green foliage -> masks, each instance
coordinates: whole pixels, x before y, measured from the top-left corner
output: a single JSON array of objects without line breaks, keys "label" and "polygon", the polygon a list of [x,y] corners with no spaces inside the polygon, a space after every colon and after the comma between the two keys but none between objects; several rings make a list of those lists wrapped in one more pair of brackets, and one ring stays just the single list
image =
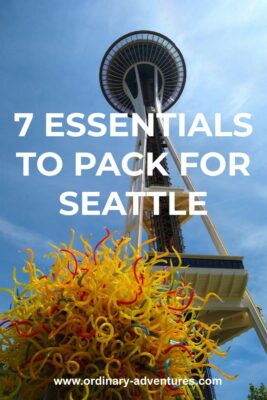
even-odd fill
[{"label": "green foliage", "polygon": [[249,389],[248,400],[267,400],[267,390],[266,386],[262,383],[261,384],[258,388],[256,387],[252,384],[249,385]]}]

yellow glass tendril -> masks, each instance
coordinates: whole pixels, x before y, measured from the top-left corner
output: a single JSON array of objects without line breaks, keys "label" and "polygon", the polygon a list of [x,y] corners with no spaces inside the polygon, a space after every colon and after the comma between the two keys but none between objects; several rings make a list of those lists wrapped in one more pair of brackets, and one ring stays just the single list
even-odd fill
[{"label": "yellow glass tendril", "polygon": [[[69,246],[62,244],[63,248],[53,245],[54,251],[48,255],[54,259],[49,275],[45,275],[35,264],[33,250],[27,249],[29,260],[23,270],[28,276],[28,283],[19,282],[14,271],[14,289],[1,289],[11,294],[13,307],[0,315],[0,399],[38,400],[44,399],[47,388],[52,387],[61,393],[59,398],[71,400],[104,399],[193,399],[196,392],[201,400],[202,393],[197,384],[198,379],[204,376],[203,367],[211,367],[230,380],[235,378],[224,373],[211,363],[213,354],[220,356],[226,355],[212,338],[215,331],[220,329],[220,325],[209,325],[198,320],[198,311],[204,307],[211,296],[219,297],[211,292],[204,298],[197,296],[190,284],[179,278],[176,272],[183,267],[179,254],[175,252],[178,259],[178,268],[171,264],[159,269],[169,253],[159,254],[154,251],[152,257],[145,251],[140,255],[144,245],[135,250],[126,237],[116,240],[108,233],[93,249],[86,239],[81,237],[82,250],[74,250],[74,232]],[[185,379],[194,378],[196,383],[194,387],[187,385],[157,385],[101,386],[94,385],[53,387],[53,379],[59,377],[96,378],[102,376],[109,378],[166,378]],[[133,252],[125,257],[125,246]],[[112,246],[106,245],[109,239]]]}]

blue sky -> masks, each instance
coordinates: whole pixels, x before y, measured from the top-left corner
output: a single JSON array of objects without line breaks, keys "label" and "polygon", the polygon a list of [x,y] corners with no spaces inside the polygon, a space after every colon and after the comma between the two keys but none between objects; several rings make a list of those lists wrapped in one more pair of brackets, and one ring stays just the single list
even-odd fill
[{"label": "blue sky", "polygon": [[[25,255],[20,250],[29,246],[34,248],[37,262],[42,266],[47,265],[41,256],[48,250],[47,242],[68,241],[70,227],[85,235],[92,232],[94,243],[103,235],[103,227],[107,226],[112,230],[123,231],[124,219],[117,215],[104,217],[63,217],[58,214],[60,193],[69,190],[78,191],[101,191],[104,198],[111,190],[128,191],[129,180],[127,176],[116,178],[106,175],[96,178],[92,172],[78,178],[73,175],[74,151],[92,151],[100,158],[105,151],[111,151],[118,159],[135,147],[133,139],[112,139],[107,136],[97,139],[89,137],[73,138],[45,138],[45,112],[108,113],[112,111],[102,95],[98,81],[99,66],[103,55],[109,45],[120,36],[132,30],[145,29],[155,30],[169,36],[181,50],[186,62],[188,75],[184,93],[171,112],[185,112],[190,122],[196,112],[204,112],[211,126],[214,112],[222,112],[224,129],[233,129],[232,118],[236,112],[252,112],[254,133],[246,139],[230,138],[222,139],[210,138],[200,135],[193,138],[179,138],[173,129],[172,138],[178,151],[197,151],[203,154],[209,151],[217,151],[226,155],[231,151],[249,152],[251,160],[250,177],[230,177],[226,174],[215,178],[208,177],[195,170],[191,175],[198,190],[208,191],[207,207],[225,243],[233,255],[243,255],[249,274],[249,288],[256,302],[266,310],[266,249],[267,245],[266,124],[266,28],[267,2],[248,0],[187,1],[93,0],[46,0],[0,0],[0,79],[1,97],[0,120],[1,186],[0,230],[1,246],[0,258],[1,286],[10,286],[12,266],[22,266]],[[264,352],[254,331],[250,331],[233,341],[227,361],[218,363],[227,372],[240,375],[235,382],[224,381],[223,386],[217,389],[218,399],[245,400],[249,382],[256,384],[266,381],[266,360]],[[22,177],[20,160],[15,158],[16,151],[58,152],[64,160],[64,169],[60,175],[47,179],[34,170],[29,178]],[[215,253],[198,216],[183,229],[188,252]],[[34,121],[27,137],[18,138],[18,127],[13,121],[13,112],[34,112]],[[8,305],[8,297],[2,296],[1,309]],[[180,183],[175,175],[172,182]]]}]

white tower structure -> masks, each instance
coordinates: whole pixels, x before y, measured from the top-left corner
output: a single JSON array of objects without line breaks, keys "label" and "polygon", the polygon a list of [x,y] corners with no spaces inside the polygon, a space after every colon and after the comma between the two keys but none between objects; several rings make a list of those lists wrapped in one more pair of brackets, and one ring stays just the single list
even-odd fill
[{"label": "white tower structure", "polygon": [[[170,138],[164,135],[163,122],[155,115],[166,111],[178,100],[185,86],[186,74],[186,66],[181,52],[171,40],[161,34],[150,31],[135,31],[120,38],[113,43],[104,55],[100,70],[100,82],[103,93],[107,100],[116,111],[129,114],[136,113],[147,123],[148,113],[154,113],[154,137],[148,137],[141,128],[136,141],[135,151],[144,154],[143,160],[135,159],[134,170],[143,169],[142,176],[132,177],[130,185],[130,191],[148,192],[163,191],[175,197],[175,204],[177,209],[188,209],[189,199],[188,191],[195,192],[195,188],[189,176],[182,176],[186,189],[173,187],[169,178],[155,173],[149,178],[146,174],[146,156],[148,151],[153,153],[155,157],[167,149],[175,164],[177,173],[181,175],[181,162]],[[265,323],[258,307],[254,302],[247,289],[248,273],[243,264],[243,257],[230,255],[209,215],[202,215],[201,217],[208,233],[212,240],[217,251],[218,255],[209,255],[187,254],[184,249],[181,227],[190,219],[189,215],[178,217],[169,215],[168,202],[162,198],[160,202],[160,215],[153,215],[152,198],[148,196],[139,198],[139,208],[140,212],[137,217],[133,215],[133,203],[131,197],[128,204],[128,211],[125,230],[125,235],[134,235],[135,245],[140,245],[143,239],[143,232],[147,233],[148,237],[158,237],[155,246],[158,251],[171,250],[173,245],[181,254],[185,265],[190,265],[183,273],[186,280],[190,281],[198,294],[202,296],[212,291],[216,293],[222,298],[223,302],[211,299],[205,310],[200,313],[199,318],[208,323],[219,323],[223,318],[222,329],[213,337],[222,344],[254,327],[266,352],[267,350],[267,332]],[[168,168],[167,161],[163,161],[164,169]]]}]

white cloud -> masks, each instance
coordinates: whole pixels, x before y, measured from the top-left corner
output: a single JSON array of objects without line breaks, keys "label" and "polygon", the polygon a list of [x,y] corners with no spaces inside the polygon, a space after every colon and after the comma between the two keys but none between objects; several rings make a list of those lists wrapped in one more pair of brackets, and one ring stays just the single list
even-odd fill
[{"label": "white cloud", "polygon": [[199,19],[200,22],[195,24],[195,28],[189,34],[195,36],[202,32],[206,33],[204,35],[217,33],[220,31],[226,31],[229,29],[244,27],[255,23],[257,24],[260,19],[264,22],[264,12],[267,8],[267,4],[262,1],[256,2],[252,0],[240,0],[233,3],[232,0],[216,1],[213,7],[206,7],[207,12],[204,18]]},{"label": "white cloud", "polygon": [[7,240],[14,244],[15,243],[18,249],[26,247],[32,247],[36,250],[40,250],[45,249],[47,250],[47,245],[50,240],[35,232],[6,220],[5,218],[0,217],[0,235],[4,237]]},{"label": "white cloud", "polygon": [[252,82],[244,82],[241,84],[239,84],[233,87],[233,88],[227,102],[227,107],[226,112],[230,116],[231,116],[239,112],[247,106],[247,104],[252,97],[255,92],[255,88]]},{"label": "white cloud", "polygon": [[257,250],[266,249],[267,247],[267,238],[266,234],[267,230],[267,226],[262,225],[264,226],[257,227],[253,226],[248,230],[249,234],[246,232],[243,233],[243,237],[240,238],[240,248],[256,251]]}]

